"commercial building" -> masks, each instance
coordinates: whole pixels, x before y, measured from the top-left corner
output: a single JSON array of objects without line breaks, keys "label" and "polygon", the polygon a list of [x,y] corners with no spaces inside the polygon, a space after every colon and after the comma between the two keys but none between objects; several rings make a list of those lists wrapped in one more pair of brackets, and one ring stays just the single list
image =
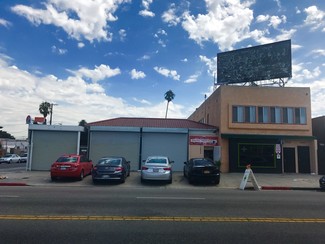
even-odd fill
[{"label": "commercial building", "polygon": [[218,147],[217,127],[184,119],[143,118],[116,118],[90,123],[88,125],[89,132],[88,151],[89,156],[95,163],[100,157],[107,156],[124,156],[127,160],[131,161],[131,170],[139,170],[141,167],[141,162],[151,155],[160,155],[167,156],[174,161],[173,170],[182,172],[185,161],[192,157],[203,157],[218,158],[218,151],[214,149]]},{"label": "commercial building", "polygon": [[274,173],[318,173],[317,160],[317,142],[312,132],[311,111],[311,97],[310,88],[253,86],[221,85],[193,113],[188,119],[215,126],[219,129],[219,146],[221,146],[221,168],[222,172],[242,172],[249,163],[255,172]]},{"label": "commercial building", "polygon": [[28,170],[50,170],[50,166],[58,157],[64,154],[75,154],[79,153],[80,149],[80,140],[81,134],[84,130],[84,127],[80,126],[47,125],[39,124],[29,124],[29,141],[28,156],[26,168]]}]

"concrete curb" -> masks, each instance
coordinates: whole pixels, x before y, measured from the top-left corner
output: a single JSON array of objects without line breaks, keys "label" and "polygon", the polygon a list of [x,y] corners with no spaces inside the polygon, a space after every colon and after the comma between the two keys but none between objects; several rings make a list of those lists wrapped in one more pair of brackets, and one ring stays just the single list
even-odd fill
[{"label": "concrete curb", "polygon": [[11,182],[0,182],[0,186],[27,186],[29,185],[25,183]]},{"label": "concrete curb", "polygon": [[261,189],[264,190],[320,190],[320,188],[310,187],[295,187],[279,186],[262,186]]}]

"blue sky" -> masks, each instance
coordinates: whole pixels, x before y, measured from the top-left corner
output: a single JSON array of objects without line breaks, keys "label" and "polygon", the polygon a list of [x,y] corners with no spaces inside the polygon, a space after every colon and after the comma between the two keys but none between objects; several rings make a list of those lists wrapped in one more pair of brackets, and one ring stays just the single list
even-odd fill
[{"label": "blue sky", "polygon": [[213,78],[217,68],[217,53],[242,48],[291,39],[293,76],[286,86],[310,87],[312,94],[312,117],[325,115],[325,0],[249,0],[245,1],[233,0],[173,0],[81,0],[1,0],[0,6],[0,124],[4,130],[19,138],[27,137],[26,115],[40,116],[38,109],[42,101],[59,104],[54,107],[53,124],[76,125],[83,119],[90,122],[118,117],[164,117],[166,107],[165,92],[170,89],[176,94],[175,99],[170,103],[168,118],[187,118],[204,100],[204,94],[208,96],[214,91]]}]

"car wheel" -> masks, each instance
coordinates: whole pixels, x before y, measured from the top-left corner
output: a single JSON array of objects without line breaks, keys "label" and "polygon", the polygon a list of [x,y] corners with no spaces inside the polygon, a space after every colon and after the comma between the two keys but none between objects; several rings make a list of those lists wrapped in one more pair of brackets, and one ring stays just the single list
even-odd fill
[{"label": "car wheel", "polygon": [[188,180],[190,184],[193,184],[193,178],[190,176],[188,176]]},{"label": "car wheel", "polygon": [[141,183],[145,183],[145,181],[141,176],[140,180],[141,178]]},{"label": "car wheel", "polygon": [[80,174],[79,179],[80,181],[83,180],[84,176],[84,171],[82,170]]},{"label": "car wheel", "polygon": [[56,177],[52,176],[51,175],[51,180],[54,181],[58,180],[57,179]]},{"label": "car wheel", "polygon": [[217,186],[220,182],[220,178],[216,178],[214,181],[214,182]]},{"label": "car wheel", "polygon": [[123,175],[120,180],[121,183],[125,183],[126,175]]},{"label": "car wheel", "polygon": [[127,176],[129,177],[130,175],[130,171],[129,169]]},{"label": "car wheel", "polygon": [[11,163],[11,160],[10,160],[6,163],[9,164]]},{"label": "car wheel", "polygon": [[92,182],[93,180],[93,184],[97,184],[99,182],[97,180],[93,179]]},{"label": "car wheel", "polygon": [[172,184],[172,178],[168,180],[168,184]]}]

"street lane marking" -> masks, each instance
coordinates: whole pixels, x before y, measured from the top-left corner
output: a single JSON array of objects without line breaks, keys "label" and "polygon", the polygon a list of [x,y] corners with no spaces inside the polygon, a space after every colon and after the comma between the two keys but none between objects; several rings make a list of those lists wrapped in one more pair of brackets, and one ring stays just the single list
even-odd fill
[{"label": "street lane marking", "polygon": [[152,199],[167,200],[204,200],[207,198],[195,198],[189,197],[191,198],[187,197],[136,197],[136,199]]},{"label": "street lane marking", "polygon": [[17,198],[20,196],[12,195],[0,195],[0,198]]},{"label": "street lane marking", "polygon": [[181,222],[245,222],[276,223],[325,223],[325,219],[321,218],[254,218],[232,217],[172,217],[138,216],[60,216],[38,215],[0,215],[0,220],[50,220],[79,221],[158,221]]}]

